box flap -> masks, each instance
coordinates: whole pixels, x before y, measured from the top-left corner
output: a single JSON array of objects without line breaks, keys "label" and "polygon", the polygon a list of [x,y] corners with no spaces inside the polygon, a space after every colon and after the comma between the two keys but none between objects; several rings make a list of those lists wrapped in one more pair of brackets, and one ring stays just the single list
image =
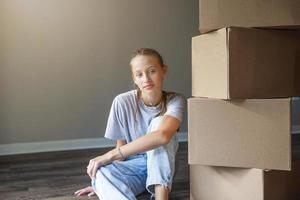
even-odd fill
[{"label": "box flap", "polygon": [[230,80],[230,68],[229,63],[230,65],[229,59],[230,59],[229,55],[230,57],[229,52],[229,41],[230,37],[229,39],[231,28],[229,27],[227,28],[226,29],[226,49],[227,65],[226,63],[227,71],[227,95],[226,99],[230,99],[230,82],[229,84]]},{"label": "box flap", "polygon": [[299,75],[294,77],[297,71],[300,67],[299,63],[300,46],[300,38],[297,31],[265,30],[249,28],[235,27],[230,28],[228,43],[229,49],[228,55],[229,69],[230,78],[229,76],[229,93],[231,97],[243,99],[250,98],[259,98],[263,96],[264,98],[281,97],[287,97],[300,94],[299,86],[296,86],[295,83],[299,83]]},{"label": "box flap", "polygon": [[[204,94],[209,96],[212,91],[216,96],[221,97],[227,96],[228,91],[226,87],[228,82],[227,72],[228,70],[226,66],[228,62],[227,53],[227,43],[226,38],[227,32],[226,27],[217,31],[208,34],[197,36],[192,38],[192,96],[199,96],[200,94]],[[209,82],[210,87],[205,86]],[[197,90],[193,89],[197,87]]]},{"label": "box flap", "polygon": [[292,170],[288,172],[287,171],[271,170],[267,172],[264,173],[264,183],[265,181],[264,188],[265,194],[264,196],[266,200],[272,200],[299,199],[300,195],[299,184],[300,186],[300,160],[296,160],[292,162]]},{"label": "box flap", "polygon": [[190,165],[190,183],[191,199],[197,200],[201,199],[210,200],[220,200],[218,199],[227,200],[264,200],[263,195],[263,174],[262,170],[256,169],[228,168],[230,167],[217,167],[197,165]]}]

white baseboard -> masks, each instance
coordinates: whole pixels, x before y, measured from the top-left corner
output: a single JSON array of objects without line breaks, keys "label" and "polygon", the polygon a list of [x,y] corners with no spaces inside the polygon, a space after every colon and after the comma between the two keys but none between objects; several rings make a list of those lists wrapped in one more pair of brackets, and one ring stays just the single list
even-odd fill
[{"label": "white baseboard", "polygon": [[295,125],[293,126],[292,127],[292,134],[300,134],[300,125]]},{"label": "white baseboard", "polygon": [[[98,148],[113,147],[115,144],[113,140],[111,140],[104,138],[91,138],[87,139],[64,140],[44,142],[22,143],[5,144],[1,144],[0,147],[0,156],[3,155],[11,155],[20,154],[33,153],[48,152],[55,151],[74,150],[85,149]],[[178,134],[179,141],[182,142],[187,141],[187,134],[186,132],[182,132]]]},{"label": "white baseboard", "polygon": [[[104,138],[90,138],[88,139],[63,140],[55,141],[44,142],[22,143],[4,144],[0,144],[0,156],[5,155],[11,155],[20,154],[33,153],[48,152],[55,151],[74,150],[85,149],[98,148],[113,147],[115,143],[111,140]],[[180,142],[186,142],[187,140],[187,132],[179,132],[178,137]],[[297,125],[292,127],[292,134],[300,134],[300,125]]]}]

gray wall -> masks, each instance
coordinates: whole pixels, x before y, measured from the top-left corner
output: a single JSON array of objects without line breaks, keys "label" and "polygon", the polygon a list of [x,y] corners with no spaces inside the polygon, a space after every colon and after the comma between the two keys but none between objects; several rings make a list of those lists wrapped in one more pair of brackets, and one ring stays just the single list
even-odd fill
[{"label": "gray wall", "polygon": [[[103,137],[109,110],[114,96],[133,88],[128,63],[132,51],[139,47],[149,47],[154,48],[161,52],[170,69],[165,89],[179,92],[190,97],[191,79],[191,37],[199,34],[198,29],[198,0],[70,0],[0,0],[0,144],[19,143],[71,139]],[[186,120],[182,129],[186,132]]]},{"label": "gray wall", "polygon": [[[0,144],[86,138],[95,138],[102,137],[105,129],[107,116],[114,96],[132,88],[132,83],[128,64],[130,55],[135,48],[142,47],[149,47],[157,49],[161,52],[170,68],[169,74],[166,82],[166,89],[180,92],[186,96],[190,96],[191,80],[191,37],[199,34],[198,29],[198,0],[63,0],[0,0]],[[293,103],[293,124],[300,125],[300,120],[299,116],[300,104],[298,100]],[[187,131],[185,120],[182,131]]]},{"label": "gray wall", "polygon": [[[298,96],[297,98],[293,98],[292,107],[292,124],[298,126],[300,126],[300,99]],[[299,129],[298,131],[300,131]]]}]

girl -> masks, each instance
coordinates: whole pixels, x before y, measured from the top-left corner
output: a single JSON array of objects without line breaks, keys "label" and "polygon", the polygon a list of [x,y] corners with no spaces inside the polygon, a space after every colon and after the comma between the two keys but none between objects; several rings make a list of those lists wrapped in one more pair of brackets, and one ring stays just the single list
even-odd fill
[{"label": "girl", "polygon": [[90,177],[92,186],[76,191],[75,194],[79,196],[86,194],[90,196],[96,194],[102,200],[135,200],[137,195],[143,192],[147,189],[156,200],[163,200],[168,199],[168,195],[171,190],[172,183],[175,167],[175,157],[178,147],[178,143],[176,133],[180,126],[183,116],[185,105],[185,99],[181,96],[175,93],[162,91],[163,81],[166,75],[167,69],[160,54],[156,50],[145,48],[137,49],[130,62],[132,76],[136,89],[119,95],[113,101],[108,120],[105,135],[106,138],[116,140],[116,148],[98,157],[91,159],[87,167],[87,173]]}]

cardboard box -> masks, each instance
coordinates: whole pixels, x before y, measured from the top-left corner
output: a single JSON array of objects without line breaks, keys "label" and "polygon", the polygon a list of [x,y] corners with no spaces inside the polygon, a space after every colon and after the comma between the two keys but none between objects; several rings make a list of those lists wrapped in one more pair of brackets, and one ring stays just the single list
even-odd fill
[{"label": "cardboard box", "polygon": [[199,0],[199,29],[201,33],[204,33],[213,30],[221,28],[230,26],[253,27],[294,28],[300,28],[300,4],[299,0],[253,0],[249,1],[241,0]]},{"label": "cardboard box", "polygon": [[235,100],[230,101],[204,98],[190,98],[188,102],[188,154],[189,164],[196,164],[216,166],[242,167],[249,168],[291,170],[291,98],[273,99],[259,99]]},{"label": "cardboard box", "polygon": [[300,96],[300,31],[276,30],[266,30],[249,28],[233,27],[221,29],[210,33],[197,36],[192,38],[192,96],[225,99],[249,99],[272,98]]},{"label": "cardboard box", "polygon": [[293,163],[293,167],[292,171],[282,171],[274,170],[266,171],[259,169],[230,168],[228,167],[217,167],[197,165],[190,165],[190,199],[193,200],[300,200],[300,192],[299,188],[300,184],[300,162],[298,161]]}]

